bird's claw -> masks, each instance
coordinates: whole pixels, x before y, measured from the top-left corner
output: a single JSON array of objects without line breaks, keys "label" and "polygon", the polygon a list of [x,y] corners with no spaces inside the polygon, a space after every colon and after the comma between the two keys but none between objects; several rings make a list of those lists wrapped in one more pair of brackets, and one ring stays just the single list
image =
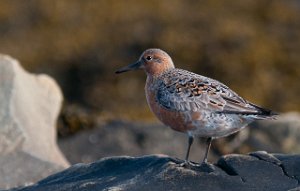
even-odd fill
[{"label": "bird's claw", "polygon": [[200,164],[185,160],[185,161],[179,164],[178,166],[184,168],[191,169],[197,171],[203,172],[210,173],[215,171],[215,169],[214,165],[207,162],[203,162]]},{"label": "bird's claw", "polygon": [[184,162],[179,164],[179,167],[183,167],[187,168],[198,167],[199,165],[190,161],[186,160]]}]

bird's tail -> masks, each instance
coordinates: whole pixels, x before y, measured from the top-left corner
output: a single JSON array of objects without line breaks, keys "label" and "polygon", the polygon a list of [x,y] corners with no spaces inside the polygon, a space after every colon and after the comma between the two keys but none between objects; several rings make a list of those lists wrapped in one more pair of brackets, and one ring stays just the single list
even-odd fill
[{"label": "bird's tail", "polygon": [[269,119],[273,120],[277,119],[277,117],[279,114],[271,110],[264,108],[263,108],[252,103],[248,103],[252,106],[257,110],[257,113],[254,115],[255,119]]}]

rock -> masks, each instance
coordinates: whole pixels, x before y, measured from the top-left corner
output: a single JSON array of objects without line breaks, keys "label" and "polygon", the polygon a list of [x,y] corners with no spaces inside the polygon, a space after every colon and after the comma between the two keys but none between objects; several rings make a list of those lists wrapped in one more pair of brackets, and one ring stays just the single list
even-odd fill
[{"label": "rock", "polygon": [[49,162],[33,156],[23,151],[15,151],[0,157],[1,171],[1,180],[2,188],[6,188],[16,186],[22,186],[30,184],[50,175],[63,169],[61,165]]},{"label": "rock", "polygon": [[[97,122],[97,118],[93,120],[96,128],[78,132],[77,134],[59,139],[58,143],[61,149],[68,159],[73,164],[83,162],[93,162],[103,157],[125,155],[136,156],[160,153],[179,158],[184,158],[187,147],[187,135],[176,132],[160,123],[145,123],[117,121],[117,120],[106,123]],[[239,153],[243,154],[258,150],[265,150],[274,153],[300,153],[300,113],[284,113],[279,116],[277,120],[267,120],[254,123],[237,133],[230,136],[214,140],[209,155],[209,160],[215,163],[220,156],[231,153]],[[190,160],[198,162],[203,158],[205,148],[205,143],[196,140],[191,149]]]},{"label": "rock", "polygon": [[56,121],[60,108],[62,100],[62,94],[58,86],[53,79],[46,75],[36,75],[30,74],[23,69],[17,61],[8,56],[0,55],[0,128],[0,188],[6,188],[23,185],[32,182],[34,182],[52,173],[70,166],[58,148],[56,142]]},{"label": "rock", "polygon": [[[299,178],[300,155],[272,155],[265,152],[258,152],[251,155],[239,155],[235,154],[223,156],[215,165],[209,165],[213,171],[207,172],[203,166],[197,166],[183,167],[180,165],[183,161],[178,159],[169,157],[165,155],[154,155],[139,157],[117,157],[105,158],[90,164],[77,164],[63,171],[48,177],[31,186],[15,189],[15,191],[55,191],[71,190],[75,191],[84,190],[128,190],[132,191],[137,190],[171,190],[176,191],[188,190],[241,191],[239,190],[247,191],[260,190],[269,191],[296,190],[299,186],[300,176]],[[282,161],[280,165],[271,161]]]},{"label": "rock", "polygon": [[[161,153],[174,157],[183,158],[185,155],[187,147],[187,135],[172,130],[162,124],[152,124],[134,123],[118,121],[112,121],[104,125],[100,125],[96,128],[90,130],[82,131],[72,136],[62,138],[58,140],[59,146],[66,157],[72,164],[81,163],[90,163],[104,157],[126,155],[137,156]],[[205,150],[205,144],[200,144],[196,139],[191,149],[190,158],[193,161],[199,162],[203,157]],[[212,161],[218,160],[213,151],[210,153],[209,160]]]},{"label": "rock", "polygon": [[300,113],[294,112],[285,113],[280,115],[277,120],[259,121],[252,124],[251,131],[248,142],[248,144],[255,148],[259,147],[260,149],[270,151],[268,152],[291,153],[300,153]]}]

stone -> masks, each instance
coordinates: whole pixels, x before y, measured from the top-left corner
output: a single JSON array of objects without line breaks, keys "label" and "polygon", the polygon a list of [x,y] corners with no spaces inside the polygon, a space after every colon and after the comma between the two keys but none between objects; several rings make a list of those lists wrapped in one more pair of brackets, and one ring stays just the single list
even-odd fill
[{"label": "stone", "polygon": [[[69,161],[73,164],[84,162],[92,162],[104,157],[125,155],[136,156],[161,153],[174,157],[181,158],[185,156],[187,145],[187,137],[185,134],[173,131],[168,127],[160,123],[152,123],[132,122],[116,120],[112,120],[107,122],[104,122],[96,118],[92,119],[84,117],[81,119],[85,123],[80,123],[76,126],[84,126],[87,121],[91,121],[96,128],[92,129],[86,129],[71,136],[61,137],[58,141],[59,146]],[[258,150],[265,150],[272,153],[300,153],[299,144],[300,146],[300,113],[291,112],[281,114],[277,120],[260,121],[252,124],[241,131],[228,137],[217,139],[212,143],[211,151],[209,154],[209,161],[216,162],[220,156],[231,153],[239,153],[243,154]],[[190,160],[198,162],[203,158],[205,147],[205,139],[196,139],[191,149]],[[84,114],[91,116],[89,113]],[[73,116],[69,118],[77,118]],[[78,118],[82,117],[81,114]]]},{"label": "stone", "polygon": [[250,128],[251,130],[248,141],[247,142],[251,147],[262,150],[267,150],[268,152],[289,153],[300,153],[300,113],[296,112],[289,112],[287,113],[280,114],[276,120],[260,121],[252,124]]},{"label": "stone", "polygon": [[[213,170],[208,172],[202,166],[184,167],[181,165],[184,161],[164,155],[151,155],[139,157],[131,157],[125,156],[104,158],[96,162],[88,164],[76,164],[65,170],[50,176],[30,186],[16,189],[13,191],[54,191],[71,190],[75,191],[84,190],[128,190],[132,191],[139,190],[155,190],[159,191],[168,190],[178,191],[185,190],[195,190],[234,191],[257,191],[261,190],[268,191],[295,190],[299,187],[299,171],[293,169],[298,169],[300,165],[300,155],[274,155],[264,152],[258,152],[256,156],[263,155],[263,157],[258,157],[251,155],[242,155],[232,154],[221,157],[217,163],[211,165]],[[282,166],[272,162],[280,159]],[[266,160],[268,158],[272,158],[271,162]]]},{"label": "stone", "polygon": [[[165,154],[173,157],[182,158],[185,156],[187,147],[187,135],[179,132],[173,131],[168,127],[160,123],[148,123],[115,120],[105,123],[95,123],[97,128],[81,131],[71,136],[63,137],[58,140],[59,146],[69,161],[73,164],[84,162],[85,163],[93,162],[103,157],[125,155],[136,156],[152,154]],[[237,139],[225,141],[225,138],[214,140],[209,157],[209,161],[216,162],[219,157],[225,154],[232,153],[246,153],[251,151],[254,149],[244,152],[240,152],[231,150],[224,153],[218,148],[232,146],[230,143]],[[190,160],[197,162],[202,161],[205,151],[205,139],[201,138],[196,138],[192,147],[191,146]],[[240,147],[248,143],[243,142],[239,142],[238,146]],[[236,137],[247,131],[245,129],[237,135],[233,135]],[[224,144],[216,144],[219,142]]]},{"label": "stone", "polygon": [[58,86],[54,80],[48,76],[43,74],[39,75],[30,74],[21,67],[17,60],[5,55],[0,55],[0,149],[0,188],[9,188],[14,186],[18,186],[34,182],[52,173],[65,168],[69,166],[69,164],[60,151],[56,143],[56,122],[60,109],[62,101],[62,94]]},{"label": "stone", "polygon": [[[71,136],[60,138],[58,141],[59,146],[71,164],[82,163],[89,163],[98,160],[103,157],[118,156],[122,155],[137,156],[153,154],[165,154],[173,157],[182,158],[185,156],[188,142],[187,135],[177,132],[171,130],[162,124],[133,123],[115,120],[105,124],[98,125],[97,128],[92,129],[79,132]],[[191,149],[190,158],[192,161],[199,162],[203,157],[205,150],[205,144],[200,144],[200,141],[195,140],[194,144]],[[210,152],[209,160],[214,161],[218,159],[215,157],[214,152]]]}]

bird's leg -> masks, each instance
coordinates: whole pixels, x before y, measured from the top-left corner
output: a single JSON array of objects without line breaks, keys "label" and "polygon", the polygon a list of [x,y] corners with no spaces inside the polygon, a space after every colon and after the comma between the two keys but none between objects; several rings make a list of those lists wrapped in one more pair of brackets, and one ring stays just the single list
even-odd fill
[{"label": "bird's leg", "polygon": [[180,164],[180,166],[184,167],[189,166],[192,164],[188,161],[191,145],[193,144],[194,138],[192,135],[188,135],[188,144],[187,153],[186,154],[184,163]]},{"label": "bird's leg", "polygon": [[206,142],[207,144],[206,150],[202,163],[207,163],[207,159],[211,144],[212,140],[212,137],[209,137]]},{"label": "bird's leg", "polygon": [[208,138],[206,142],[207,142],[207,145],[205,155],[203,160],[200,166],[201,171],[205,172],[210,173],[216,170],[215,169],[215,168],[213,164],[209,164],[207,161],[208,154],[210,149],[211,143],[213,139],[211,136],[210,138]]},{"label": "bird's leg", "polygon": [[193,144],[194,138],[194,137],[189,135],[188,140],[188,146],[186,155],[185,160],[188,161],[188,159],[190,151],[191,145]]}]

